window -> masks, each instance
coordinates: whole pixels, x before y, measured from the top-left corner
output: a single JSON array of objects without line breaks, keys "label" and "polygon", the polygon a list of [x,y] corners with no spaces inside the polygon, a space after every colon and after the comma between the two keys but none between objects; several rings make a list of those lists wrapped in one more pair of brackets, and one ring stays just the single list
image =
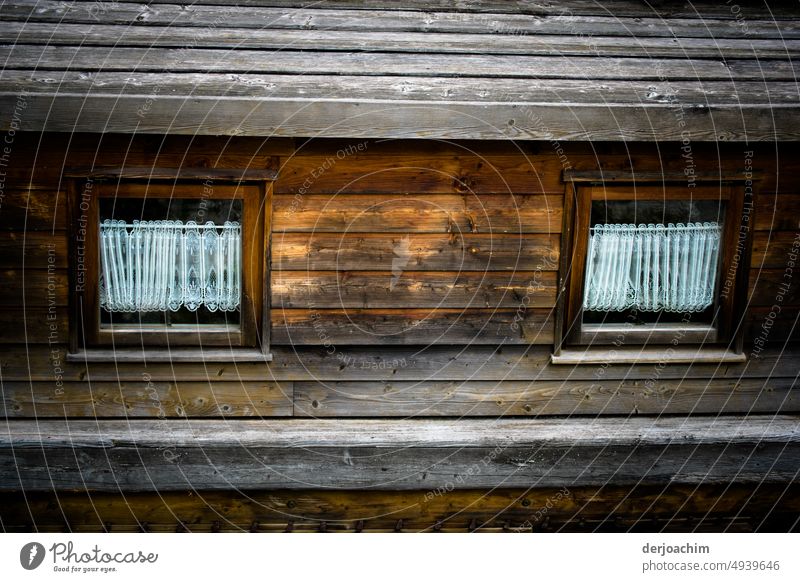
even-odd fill
[{"label": "window", "polygon": [[88,173],[72,180],[70,202],[72,222],[71,351],[82,357],[107,354],[111,349],[115,357],[129,353],[157,359],[196,358],[200,354],[229,354],[225,359],[268,355],[267,259],[272,171],[230,172],[145,169]]},{"label": "window", "polygon": [[747,259],[749,255],[748,229],[742,227],[745,188],[741,182],[696,182],[692,188],[683,182],[660,178],[658,182],[606,181],[577,172],[564,176],[568,183],[562,265],[561,330],[557,330],[557,345],[634,347],[649,344],[685,345],[690,344],[735,344],[740,349],[734,314],[741,309],[746,292]]}]

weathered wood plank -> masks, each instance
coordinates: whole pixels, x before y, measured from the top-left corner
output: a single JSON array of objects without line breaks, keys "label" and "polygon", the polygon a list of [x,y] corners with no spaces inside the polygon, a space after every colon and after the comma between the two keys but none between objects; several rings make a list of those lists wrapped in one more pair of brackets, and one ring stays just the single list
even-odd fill
[{"label": "weathered wood plank", "polygon": [[755,206],[756,220],[755,229],[768,231],[791,230],[800,228],[800,195],[792,194],[777,194],[760,193],[756,199]]},{"label": "weathered wood plank", "polygon": [[554,307],[556,295],[556,274],[553,270],[543,271],[505,273],[489,272],[416,272],[412,275],[388,272],[346,272],[315,271],[311,272],[277,271],[273,273],[271,284],[273,309],[304,308],[394,308],[401,306],[405,308],[510,307],[524,309],[528,307]]},{"label": "weathered wood plank", "polygon": [[198,5],[189,6],[170,4],[152,6],[114,2],[74,3],[68,4],[47,0],[29,1],[17,0],[4,5],[2,19],[8,21],[94,24],[98,22],[109,24],[229,28],[284,29],[330,31],[440,32],[506,35],[584,35],[638,37],[777,38],[797,38],[800,32],[795,21],[757,20],[743,24],[736,20],[704,18],[701,25],[695,20],[657,17],[622,18],[618,16],[541,15],[500,13],[481,14],[400,10],[388,11],[365,8],[360,10],[357,18],[347,11],[320,6],[306,7],[288,11],[282,8],[239,6],[236,10]]},{"label": "weathered wood plank", "polygon": [[144,491],[196,489],[335,488],[346,489],[462,489],[498,486],[510,487],[585,486],[606,484],[610,479],[617,485],[687,483],[794,483],[800,446],[800,424],[796,416],[771,415],[721,418],[597,419],[588,424],[584,419],[551,420],[523,419],[478,420],[315,420],[236,421],[186,420],[165,431],[162,421],[7,421],[0,434],[0,489],[35,491],[60,489]]},{"label": "weathered wood plank", "polygon": [[0,31],[0,42],[7,44],[40,44],[44,38],[51,45],[126,46],[164,47],[282,49],[289,46],[301,46],[306,50],[401,52],[418,52],[549,55],[578,55],[601,54],[612,56],[634,56],[714,58],[785,58],[800,52],[800,43],[794,39],[702,38],[673,38],[669,43],[659,38],[640,37],[632,44],[629,37],[594,35],[494,35],[453,33],[364,31],[354,35],[353,31],[250,29],[240,28],[171,26],[168,36],[158,27],[93,24],[59,24],[55,35],[53,24],[6,22]]},{"label": "weathered wood plank", "polygon": [[[68,236],[66,231],[36,232],[17,231],[15,232],[0,232],[0,268],[16,268],[35,269],[59,269],[67,267],[68,244]],[[25,222],[18,224],[19,229],[24,228]]]},{"label": "weathered wood plank", "polygon": [[24,230],[28,232],[33,231],[57,231],[66,229],[66,198],[63,192],[40,190],[6,190],[0,208],[0,230]]},{"label": "weathered wood plank", "polygon": [[773,81],[767,85],[762,81],[670,81],[611,80],[587,86],[585,79],[494,79],[490,84],[479,78],[461,78],[372,76],[368,78],[352,75],[272,75],[199,73],[65,72],[3,70],[0,75],[6,94],[75,94],[97,97],[112,95],[160,102],[162,96],[237,98],[310,101],[317,100],[363,102],[371,100],[430,104],[525,104],[530,107],[557,102],[578,105],[634,106],[653,105],[669,106],[673,111],[680,106],[690,110],[699,107],[745,105],[797,105],[800,100],[793,82]]},{"label": "weathered wood plank", "polygon": [[25,310],[8,309],[4,315],[0,316],[0,344],[22,344],[26,345],[41,344],[62,344],[68,340],[69,324],[68,308],[54,305],[49,307],[33,307],[27,306]]},{"label": "weathered wood plank", "polygon": [[53,381],[55,363],[64,381],[85,381],[89,375],[93,382],[141,381],[142,373],[146,371],[154,381],[280,381],[463,381],[467,379],[477,381],[577,381],[729,378],[734,379],[796,377],[800,357],[798,347],[791,344],[786,346],[768,346],[756,357],[748,357],[748,362],[733,364],[706,363],[692,364],[614,364],[571,366],[550,365],[552,346],[383,346],[369,345],[352,348],[344,345],[331,347],[272,346],[273,360],[267,364],[251,362],[223,362],[207,359],[203,367],[190,363],[118,362],[114,365],[77,362],[65,362],[66,346],[7,346],[0,355],[4,381]]},{"label": "weathered wood plank", "polygon": [[799,231],[784,231],[756,232],[753,237],[753,243],[751,263],[751,269],[785,269],[790,261],[797,263],[800,256],[800,225],[796,225]]},{"label": "weathered wood plank", "polygon": [[800,72],[793,61],[771,61],[766,68],[756,61],[731,59],[725,62],[705,59],[683,60],[651,58],[528,56],[450,54],[446,55],[371,53],[350,52],[316,53],[312,59],[303,51],[284,50],[268,53],[261,51],[180,48],[83,47],[16,44],[12,46],[0,46],[0,61],[6,64],[5,69],[71,70],[75,71],[198,72],[370,75],[513,78],[572,78],[586,75],[589,70],[593,79],[610,80],[630,79],[635,80],[793,80]]},{"label": "weathered wood plank", "polygon": [[[0,272],[0,306],[20,306],[24,304],[33,307],[47,307],[53,304],[60,306],[67,305],[68,282],[66,269],[54,269],[51,273],[46,269],[29,269],[23,270],[5,269]],[[11,311],[7,310],[7,317],[11,315]]]},{"label": "weathered wood plank", "polygon": [[2,389],[5,415],[9,417],[139,417],[162,418],[219,417],[274,417],[291,416],[293,412],[292,383],[260,382],[169,382],[151,381],[145,371],[139,381],[114,383],[104,382],[79,383],[69,382],[5,382]]},{"label": "weathered wood plank", "polygon": [[474,345],[499,344],[551,344],[553,339],[553,315],[551,309],[520,309],[380,309],[317,310],[313,309],[273,309],[271,313],[272,325],[271,344],[303,346],[320,345],[328,349],[346,345],[409,345],[461,344]]},{"label": "weathered wood plank", "polygon": [[486,232],[503,233],[559,233],[561,228],[562,196],[543,196],[519,194],[491,195],[466,193],[459,195],[372,194],[368,196],[344,194],[330,195],[281,195],[273,197],[273,232],[383,232],[454,233]]},{"label": "weathered wood plank", "polygon": [[748,309],[744,332],[746,341],[758,342],[760,347],[762,343],[771,342],[777,344],[800,340],[800,309],[793,307],[785,308],[779,305],[774,305],[770,307],[752,307]]},{"label": "weathered wood plank", "polygon": [[272,270],[340,270],[344,271],[371,270],[395,272],[416,271],[519,271],[552,270],[553,261],[558,259],[559,235],[534,235],[446,234],[438,235],[364,234],[352,235],[328,233],[290,233],[273,235],[272,248]]},{"label": "weathered wood plank", "polygon": [[[319,194],[333,194],[340,195],[358,193],[375,195],[382,194],[397,196],[398,192],[415,194],[458,194],[468,200],[471,194],[484,194],[523,195],[527,193],[564,193],[561,178],[562,163],[553,153],[552,149],[535,153],[521,151],[496,153],[486,146],[466,149],[455,146],[426,147],[421,142],[419,147],[428,150],[417,153],[417,146],[407,147],[405,153],[369,140],[358,143],[344,143],[333,151],[328,146],[326,153],[319,153],[319,145],[304,147],[301,154],[288,159],[281,167],[279,179],[275,186],[276,194],[308,195]],[[582,154],[566,157],[570,164],[585,163],[596,165],[596,157]],[[396,142],[400,148],[404,142]]]},{"label": "weathered wood plank", "polygon": [[[567,0],[557,3],[531,2],[527,0],[460,0],[456,4],[450,0],[409,0],[401,5],[391,0],[370,0],[369,8],[392,11],[403,10],[429,11],[435,9],[443,12],[553,15],[607,16],[611,14],[622,17],[699,18],[712,18],[733,19],[737,16],[727,6],[714,3],[699,3],[686,0],[664,0],[658,3],[643,4],[635,0],[611,0],[600,5],[594,0]],[[779,3],[771,7],[768,16],[759,4],[745,5],[739,7],[743,15],[755,20],[762,19],[771,20],[794,17],[800,13],[792,3]],[[192,4],[224,6],[257,6],[291,8],[309,8],[308,4],[300,0],[197,0]],[[334,7],[338,9],[364,9],[364,0],[325,0],[319,7]],[[174,4],[174,0],[153,0],[152,4]]]},{"label": "weathered wood plank", "polygon": [[780,379],[663,381],[659,379],[615,381],[513,382],[428,382],[299,382],[294,385],[295,415],[317,417],[504,416],[635,414],[718,414],[787,412],[798,412],[800,405],[795,378]]},{"label": "weathered wood plank", "polygon": [[[527,140],[588,141],[677,141],[683,138],[695,141],[791,141],[800,139],[800,110],[792,105],[768,104],[716,105],[696,104],[683,111],[689,120],[684,129],[675,122],[675,107],[666,104],[642,107],[641,103],[597,105],[577,104],[551,99],[541,102],[455,102],[395,101],[388,103],[342,99],[336,100],[297,98],[273,100],[266,96],[225,100],[223,107],[218,95],[209,98],[168,95],[161,92],[157,95],[113,95],[29,94],[26,98],[26,114],[20,121],[21,130],[67,132],[71,131],[158,134],[220,135],[294,137],[309,136],[347,138]],[[12,111],[18,106],[18,94],[0,93],[0,108]],[[7,118],[0,120],[0,130],[9,130],[11,121]]]},{"label": "weathered wood plank", "polygon": [[746,531],[788,531],[800,510],[800,487],[793,485],[747,485],[730,483],[722,485],[614,486],[472,490],[458,490],[425,496],[428,491],[323,491],[319,490],[223,492],[205,491],[198,495],[192,492],[126,493],[71,492],[45,493],[5,493],[0,499],[0,516],[6,532],[137,532],[143,530],[153,532],[276,531],[430,531],[453,532],[492,531],[569,531],[732,532],[743,526]]},{"label": "weathered wood plank", "polygon": [[750,305],[757,307],[770,307],[778,303],[787,306],[795,306],[800,305],[800,277],[783,278],[786,274],[785,267],[780,269],[750,269],[748,299]]}]

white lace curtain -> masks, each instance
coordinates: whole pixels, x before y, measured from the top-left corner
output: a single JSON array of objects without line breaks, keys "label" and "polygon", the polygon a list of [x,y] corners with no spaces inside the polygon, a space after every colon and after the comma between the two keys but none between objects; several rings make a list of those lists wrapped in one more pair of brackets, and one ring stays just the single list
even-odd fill
[{"label": "white lace curtain", "polygon": [[100,302],[102,307],[113,312],[176,311],[183,307],[195,312],[202,305],[210,311],[232,311],[238,309],[240,301],[241,255],[241,228],[237,222],[226,222],[221,226],[208,222],[202,226],[192,221],[136,221],[104,220],[100,226],[100,250],[102,269],[100,284]]},{"label": "white lace curtain", "polygon": [[702,311],[713,304],[721,233],[720,225],[715,222],[657,225],[612,224],[595,226],[591,230],[587,254],[586,287],[583,309],[598,311],[621,311],[634,308],[643,311],[695,312]]}]

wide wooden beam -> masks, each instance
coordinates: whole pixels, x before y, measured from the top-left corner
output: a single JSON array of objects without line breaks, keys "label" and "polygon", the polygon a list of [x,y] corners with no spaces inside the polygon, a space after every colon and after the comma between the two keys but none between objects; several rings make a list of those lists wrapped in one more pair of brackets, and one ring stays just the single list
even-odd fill
[{"label": "wide wooden beam", "polygon": [[378,489],[443,491],[488,487],[561,487],[685,483],[795,483],[800,469],[800,419],[796,416],[755,416],[743,417],[697,418],[627,418],[543,420],[532,419],[468,420],[315,420],[231,421],[190,420],[166,423],[162,420],[5,421],[0,427],[0,490],[50,491],[62,489],[104,491],[162,491],[186,489]]},{"label": "wide wooden beam", "polygon": [[[222,95],[199,97],[170,97],[148,93],[136,95],[109,95],[0,93],[0,109],[7,111],[25,111],[24,116],[9,115],[0,120],[0,130],[21,129],[26,131],[152,133],[286,137],[347,137],[352,138],[607,141],[749,141],[800,140],[800,107],[793,105],[732,105],[692,106],[680,112],[670,104],[642,104],[600,105],[553,101],[545,102],[507,102],[373,101],[369,100],[250,97],[225,99]],[[678,123],[676,113],[686,116],[685,124]]]}]

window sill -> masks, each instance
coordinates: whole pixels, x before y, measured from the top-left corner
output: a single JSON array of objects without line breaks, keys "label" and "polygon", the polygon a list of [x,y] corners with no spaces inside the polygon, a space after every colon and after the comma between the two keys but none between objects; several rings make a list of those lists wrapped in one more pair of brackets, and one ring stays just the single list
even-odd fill
[{"label": "window sill", "polygon": [[224,348],[214,347],[216,348],[182,348],[172,349],[164,348],[132,349],[128,348],[114,349],[89,349],[67,354],[67,361],[88,363],[97,362],[221,362],[272,362],[272,354],[265,354],[258,349]]},{"label": "window sill", "polygon": [[741,363],[747,361],[744,353],[739,354],[723,348],[689,347],[673,348],[665,347],[634,349],[594,348],[562,350],[560,354],[551,354],[551,363],[558,365],[627,364],[681,364],[704,363]]}]

